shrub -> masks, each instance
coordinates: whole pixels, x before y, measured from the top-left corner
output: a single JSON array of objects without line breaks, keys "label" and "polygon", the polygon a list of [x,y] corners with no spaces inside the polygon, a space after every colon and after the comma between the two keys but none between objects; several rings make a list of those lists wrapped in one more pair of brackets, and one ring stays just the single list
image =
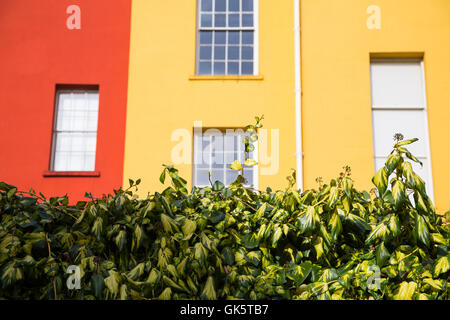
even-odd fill
[{"label": "shrub", "polygon": [[[410,161],[419,161],[404,147],[416,140],[399,140],[382,168],[372,178],[376,189],[371,194],[354,189],[349,167],[335,179],[314,189],[301,192],[295,189],[295,171],[289,178],[288,188],[278,191],[259,191],[244,187],[242,175],[228,187],[217,181],[209,187],[187,191],[185,182],[173,166],[165,166],[160,178],[163,183],[169,177],[172,186],[140,200],[135,193],[140,181],[131,181],[128,189],[114,190],[114,194],[97,199],[88,194],[90,201],[69,205],[67,197],[46,198],[42,194],[18,192],[16,187],[0,182],[0,271],[1,283],[0,298],[5,299],[449,299],[449,227],[444,217],[437,215],[426,192],[423,180],[413,172]],[[70,275],[66,271],[70,265],[80,266],[81,288],[71,290],[65,285]],[[237,170],[243,170],[244,165],[233,163]],[[247,126],[248,131],[256,130],[254,126]]]}]

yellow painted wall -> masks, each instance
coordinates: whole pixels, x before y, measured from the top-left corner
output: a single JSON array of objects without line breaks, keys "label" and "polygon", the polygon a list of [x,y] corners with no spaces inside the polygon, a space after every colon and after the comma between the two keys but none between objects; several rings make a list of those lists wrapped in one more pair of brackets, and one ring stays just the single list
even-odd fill
[{"label": "yellow painted wall", "polygon": [[[302,34],[303,130],[305,187],[315,187],[315,177],[322,176],[325,182],[339,173],[343,165],[349,164],[358,188],[372,189],[370,179],[374,171],[370,89],[370,53],[420,52],[424,54],[430,141],[435,203],[439,212],[450,210],[450,200],[448,184],[450,180],[450,133],[449,129],[450,113],[450,0],[302,0],[301,15]],[[381,10],[381,30],[369,30],[365,24],[369,15],[365,12],[370,5],[378,5]]]},{"label": "yellow painted wall", "polygon": [[[129,83],[125,153],[124,185],[128,185],[128,178],[143,178],[140,189],[141,195],[163,189],[158,179],[162,169],[162,164],[171,164],[171,150],[178,142],[170,140],[174,130],[184,128],[192,132],[194,121],[199,120],[203,122],[203,127],[241,127],[254,122],[254,116],[264,114],[266,120],[262,123],[266,129],[279,129],[281,159],[278,174],[259,177],[259,190],[269,186],[280,189],[287,185],[286,177],[296,165],[295,125],[294,58],[294,22],[293,1],[259,1],[259,77],[251,80],[194,80],[196,44],[196,1],[167,0],[163,1],[149,0],[133,0],[132,15]],[[192,179],[192,165],[178,165],[181,175],[191,183]]]}]

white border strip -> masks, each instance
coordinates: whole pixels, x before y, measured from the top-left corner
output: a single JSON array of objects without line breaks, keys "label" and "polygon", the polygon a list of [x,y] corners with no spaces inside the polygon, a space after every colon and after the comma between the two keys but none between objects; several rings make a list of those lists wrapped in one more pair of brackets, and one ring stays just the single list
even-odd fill
[{"label": "white border strip", "polygon": [[300,35],[300,0],[294,0],[294,38],[295,70],[295,110],[296,132],[296,153],[297,175],[297,188],[303,192],[303,160],[302,137],[301,112],[301,58]]}]

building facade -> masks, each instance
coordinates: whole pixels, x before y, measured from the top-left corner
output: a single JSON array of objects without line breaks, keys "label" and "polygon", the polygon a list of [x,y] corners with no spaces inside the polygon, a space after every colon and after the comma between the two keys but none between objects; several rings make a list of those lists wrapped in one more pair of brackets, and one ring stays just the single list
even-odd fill
[{"label": "building facade", "polygon": [[237,175],[227,167],[235,160],[243,161],[246,156],[239,141],[245,136],[242,129],[257,116],[265,115],[252,156],[259,164],[246,172],[247,183],[261,190],[285,188],[291,169],[297,170],[299,189],[315,188],[319,176],[324,181],[336,177],[347,164],[358,189],[372,189],[371,178],[390,152],[394,133],[401,133],[407,138],[420,138],[410,149],[424,164],[415,168],[427,183],[427,189],[440,213],[450,209],[446,185],[450,178],[450,146],[447,125],[450,113],[450,0],[294,0],[280,1],[258,0],[227,0],[155,1],[151,0],[91,1],[20,1],[6,1],[1,5],[0,32],[5,35],[1,61],[4,73],[1,92],[2,111],[0,144],[3,156],[0,168],[0,179],[24,188],[32,187],[45,193],[67,193],[78,199],[87,191],[99,196],[128,183],[128,179],[141,179],[141,195],[163,188],[158,179],[164,164],[174,164],[191,186],[209,184],[208,173],[227,184]]}]

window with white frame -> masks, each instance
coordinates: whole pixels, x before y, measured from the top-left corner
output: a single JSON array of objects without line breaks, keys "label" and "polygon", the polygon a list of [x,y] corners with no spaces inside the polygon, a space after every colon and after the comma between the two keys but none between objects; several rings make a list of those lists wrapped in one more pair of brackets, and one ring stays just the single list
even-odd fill
[{"label": "window with white frame", "polygon": [[[194,164],[193,169],[194,185],[198,187],[210,186],[209,174],[211,174],[211,182],[220,181],[226,185],[228,185],[235,181],[238,176],[242,172],[233,170],[229,168],[230,164],[237,160],[243,163],[245,159],[249,158],[257,160],[257,142],[253,143],[254,147],[253,151],[246,153],[243,138],[249,135],[241,129],[228,129],[224,131],[216,129],[209,129],[200,133],[194,132]],[[257,166],[244,168],[244,177],[246,180],[246,186],[250,186],[257,187]]]},{"label": "window with white frame", "polygon": [[393,137],[395,133],[401,133],[406,139],[419,138],[417,142],[407,146],[410,151],[423,163],[423,167],[416,163],[412,164],[415,171],[425,181],[427,192],[432,196],[433,195],[428,127],[423,63],[422,59],[372,59],[371,64],[371,84],[373,129],[375,164],[375,169],[379,170],[384,164],[395,143]]},{"label": "window with white frame", "polygon": [[95,164],[99,99],[98,89],[80,89],[72,90],[62,89],[57,91],[56,96],[56,105],[53,135],[53,139],[51,171],[95,171]]},{"label": "window with white frame", "polygon": [[257,64],[257,12],[258,0],[198,0],[198,16],[197,55],[196,72],[200,75],[257,75]]}]

